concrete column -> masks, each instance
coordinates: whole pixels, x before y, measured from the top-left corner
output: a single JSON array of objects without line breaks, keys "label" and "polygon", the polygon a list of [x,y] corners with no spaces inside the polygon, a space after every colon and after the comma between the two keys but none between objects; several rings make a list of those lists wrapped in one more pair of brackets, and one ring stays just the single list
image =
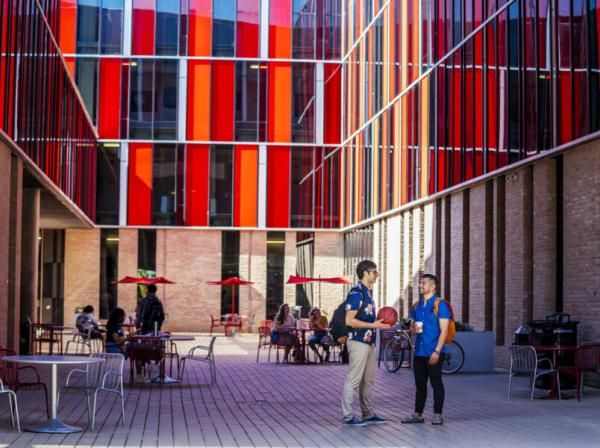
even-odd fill
[{"label": "concrete column", "polygon": [[284,293],[283,302],[288,304],[291,308],[296,305],[296,289],[295,285],[287,285],[286,282],[290,275],[296,275],[297,263],[296,238],[296,232],[291,231],[289,232],[285,232],[284,279]]},{"label": "concrete column", "polygon": [[40,199],[41,193],[39,189],[24,189],[23,194],[22,227],[21,242],[21,264],[20,301],[21,305],[20,310],[20,318],[22,322],[26,322],[28,317],[33,321],[37,320],[36,317],[36,309],[38,294],[38,276],[39,246]]},{"label": "concrete column", "polygon": [[387,257],[387,271],[386,276],[388,280],[387,285],[387,290],[386,305],[399,309],[399,304],[401,292],[400,285],[400,274],[401,252],[400,242],[401,236],[401,221],[400,216],[395,216],[388,219],[387,234],[387,242],[388,246]]}]

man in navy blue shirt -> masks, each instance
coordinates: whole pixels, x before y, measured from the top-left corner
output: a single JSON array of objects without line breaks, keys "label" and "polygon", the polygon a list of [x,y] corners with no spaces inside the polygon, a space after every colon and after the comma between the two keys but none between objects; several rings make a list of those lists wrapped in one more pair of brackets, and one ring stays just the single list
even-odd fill
[{"label": "man in navy blue shirt", "polygon": [[[419,285],[420,301],[411,309],[411,333],[416,336],[413,367],[416,389],[415,408],[414,413],[402,419],[402,423],[423,423],[424,419],[422,415],[427,397],[427,380],[431,383],[434,394],[434,416],[432,420],[432,425],[439,425],[443,424],[442,412],[445,392],[442,380],[442,363],[446,352],[445,343],[451,316],[450,309],[446,303],[438,297],[438,280],[433,274],[426,274],[421,277]],[[437,304],[437,316],[435,309]]]},{"label": "man in navy blue shirt", "polygon": [[[360,282],[349,291],[346,301],[346,310],[345,323],[350,329],[346,343],[349,355],[349,368],[343,390],[342,403],[343,423],[347,426],[362,426],[387,423],[387,420],[377,416],[374,412],[370,398],[375,378],[375,353],[374,346],[376,339],[376,328],[389,328],[389,326],[376,319],[375,304],[372,297],[372,287],[378,276],[377,265],[369,260],[364,260],[357,265],[356,272]],[[362,420],[354,417],[352,407],[354,392],[358,387],[362,416]]]}]

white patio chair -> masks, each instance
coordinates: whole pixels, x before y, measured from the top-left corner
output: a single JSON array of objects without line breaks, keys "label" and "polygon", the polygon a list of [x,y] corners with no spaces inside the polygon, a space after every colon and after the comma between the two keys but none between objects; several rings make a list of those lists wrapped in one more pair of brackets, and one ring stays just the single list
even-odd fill
[{"label": "white patio chair", "polygon": [[[69,374],[65,385],[60,389],[57,401],[57,405],[60,398],[60,394],[65,392],[82,393],[86,395],[88,407],[88,418],[93,431],[95,426],[96,406],[98,393],[102,391],[119,395],[121,402],[121,418],[123,426],[125,425],[124,401],[123,390],[123,375],[124,355],[116,353],[93,353],[91,357],[104,359],[106,362],[94,364],[88,364],[85,370],[79,369],[73,369]],[[91,400],[93,394],[93,403]]]},{"label": "white patio chair", "polygon": [[213,336],[210,341],[208,346],[197,345],[189,350],[188,354],[180,359],[178,371],[179,375],[178,381],[182,382],[186,361],[196,361],[208,363],[209,365],[211,377],[211,384],[215,384],[217,382],[216,377],[216,371],[214,353],[214,345],[217,337]]},{"label": "white patio chair", "polygon": [[[510,347],[511,355],[511,363],[509,372],[508,395],[508,400],[510,400],[511,384],[513,376],[518,373],[527,373],[529,378],[531,387],[530,401],[534,398],[535,384],[537,378],[544,375],[556,375],[556,380],[558,388],[558,397],[560,400],[560,379],[558,369],[556,369],[551,360],[546,358],[538,359],[537,353],[534,347],[529,345],[513,345]],[[539,368],[543,363],[547,364],[548,368]]]},{"label": "white patio chair", "polygon": [[9,404],[11,415],[11,421],[13,428],[16,426],[19,433],[21,432],[20,425],[17,398],[16,394],[13,390],[5,388],[1,379],[0,380],[0,395],[7,394],[9,399]]},{"label": "white patio chair", "polygon": [[92,354],[92,348],[90,343],[80,336],[80,334],[76,334],[71,341],[67,341],[65,349],[66,354],[82,356],[86,356]]}]

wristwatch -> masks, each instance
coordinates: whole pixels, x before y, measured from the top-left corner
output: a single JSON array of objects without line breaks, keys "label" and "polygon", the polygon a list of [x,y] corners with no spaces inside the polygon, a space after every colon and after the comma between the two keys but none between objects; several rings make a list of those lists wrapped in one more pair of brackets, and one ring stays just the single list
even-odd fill
[{"label": "wristwatch", "polygon": [[436,350],[435,349],[433,353],[438,354],[436,355],[440,355],[440,352]]}]

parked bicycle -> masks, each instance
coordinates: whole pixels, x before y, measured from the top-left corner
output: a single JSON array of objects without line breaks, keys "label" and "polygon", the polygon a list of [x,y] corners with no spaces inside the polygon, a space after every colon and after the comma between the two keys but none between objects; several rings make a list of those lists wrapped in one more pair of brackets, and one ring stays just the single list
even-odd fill
[{"label": "parked bicycle", "polygon": [[[414,346],[411,335],[409,330],[405,328],[396,328],[396,334],[385,344],[383,356],[384,365],[388,371],[395,372],[399,370],[405,362],[410,362],[411,355],[414,350]],[[455,340],[446,345],[446,351],[441,372],[447,374],[457,373],[462,367],[464,363],[464,350]]]}]

